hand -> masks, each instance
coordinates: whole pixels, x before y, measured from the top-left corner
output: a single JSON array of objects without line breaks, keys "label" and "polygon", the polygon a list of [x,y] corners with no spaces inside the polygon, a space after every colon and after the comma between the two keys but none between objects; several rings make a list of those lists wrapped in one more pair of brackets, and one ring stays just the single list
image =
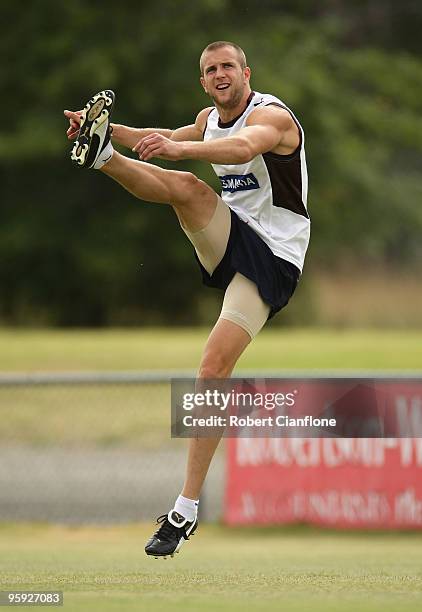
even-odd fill
[{"label": "hand", "polygon": [[78,111],[74,112],[69,110],[64,110],[64,114],[69,120],[70,126],[66,133],[69,140],[74,140],[77,136],[79,132],[81,119],[82,111]]},{"label": "hand", "polygon": [[138,153],[140,160],[147,161],[152,158],[155,157],[168,160],[176,161],[183,158],[183,143],[170,140],[169,138],[157,133],[152,133],[140,140],[132,149],[134,152]]}]

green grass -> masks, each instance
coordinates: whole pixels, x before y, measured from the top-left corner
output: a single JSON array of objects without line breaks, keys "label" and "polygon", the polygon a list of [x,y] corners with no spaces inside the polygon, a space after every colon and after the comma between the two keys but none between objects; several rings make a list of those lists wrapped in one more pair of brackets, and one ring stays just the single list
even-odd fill
[{"label": "green grass", "polygon": [[[5,414],[0,431],[0,441],[43,446],[54,444],[62,446],[113,446],[122,444],[133,447],[156,448],[169,442],[170,407],[170,386],[163,384],[139,385],[111,385],[0,387],[0,416]],[[143,330],[61,331],[0,330],[0,372],[26,371],[113,370],[196,369],[209,330],[180,329],[176,330]],[[314,369],[395,370],[420,368],[422,363],[422,332],[365,330],[345,331],[271,328],[259,335],[241,358],[238,368],[256,371],[284,369]]]},{"label": "green grass", "polygon": [[[0,416],[7,415],[2,421],[0,441],[43,446],[54,444],[62,446],[113,446],[122,444],[136,448],[156,448],[169,442],[170,394],[169,386],[164,384],[112,385],[0,387]],[[28,372],[86,370],[113,370],[196,369],[209,330],[177,329],[91,331],[0,330],[0,371],[7,372],[23,371]],[[328,369],[381,370],[420,369],[422,362],[422,331],[381,331],[377,330],[341,331],[310,329],[288,329],[272,328],[259,335],[240,360],[238,368],[256,371],[286,369]]]},{"label": "green grass", "polygon": [[[301,528],[259,530],[227,529],[216,526],[201,526],[199,533],[174,560],[146,559],[141,546],[152,529],[144,525],[107,528],[71,528],[37,525],[0,525],[0,589],[59,589],[65,592],[65,610],[72,612],[133,612],[141,610],[206,611],[282,610],[288,612],[356,612],[415,612],[422,609],[422,534],[378,533],[338,533]],[[133,386],[100,388],[55,388],[3,389],[0,403],[8,417],[2,423],[2,440],[44,445],[59,440],[62,446],[75,443],[108,445],[113,443],[138,444],[143,447],[160,445],[168,436],[168,398],[159,387],[146,388],[142,397]],[[0,370],[7,372],[27,371],[195,369],[209,330],[162,330],[59,331],[4,330],[0,332]],[[261,334],[241,359],[238,368],[253,369],[420,369],[422,361],[422,331],[364,331],[300,330],[272,328]]]},{"label": "green grass", "polygon": [[2,424],[0,430],[0,443],[4,445],[10,443],[42,447],[58,445],[63,448],[72,446],[83,447],[111,447],[124,444],[125,447],[148,449],[157,448],[169,442],[171,417],[170,412],[170,386],[165,384],[144,384],[139,386],[125,385],[111,385],[97,386],[93,385],[25,386],[0,386],[0,416]]},{"label": "green grass", "polygon": [[0,589],[55,589],[64,591],[65,610],[95,612],[148,610],[161,611],[168,608],[175,611],[217,611],[272,610],[326,612],[374,612],[416,612],[422,608],[422,533],[342,533],[304,528],[266,529],[229,529],[217,526],[201,526],[197,534],[173,560],[157,560],[145,557],[142,549],[144,540],[150,535],[151,527],[143,525],[107,528],[75,528],[21,525],[1,525],[0,530]]},{"label": "green grass", "polygon": [[[9,372],[23,371],[110,370],[196,369],[209,331],[205,329],[138,329],[93,331],[19,330],[0,330],[0,371]],[[237,368],[258,370],[263,369],[279,370],[290,369],[420,369],[422,362],[422,330],[341,330],[319,329],[284,329],[273,327],[262,332],[248,348],[240,360]]]}]

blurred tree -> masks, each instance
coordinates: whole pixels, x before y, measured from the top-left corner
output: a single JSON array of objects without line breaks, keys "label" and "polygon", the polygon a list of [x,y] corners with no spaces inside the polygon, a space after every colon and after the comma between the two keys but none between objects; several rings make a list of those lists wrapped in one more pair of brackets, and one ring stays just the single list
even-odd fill
[{"label": "blurred tree", "polygon": [[[203,292],[191,249],[167,208],[142,204],[98,173],[78,171],[70,165],[62,108],[78,108],[91,93],[108,86],[118,93],[115,120],[133,125],[171,127],[190,123],[198,111],[209,102],[199,86],[198,60],[201,49],[212,40],[233,39],[245,48],[253,71],[252,87],[279,95],[298,115],[306,131],[310,178],[310,209],[314,227],[309,260],[327,266],[346,259],[360,265],[372,262],[404,266],[420,266],[422,221],[420,160],[422,145],[421,96],[422,68],[420,36],[421,10],[418,2],[323,0],[317,4],[308,0],[200,0],[194,3],[166,0],[153,4],[127,0],[117,5],[109,1],[59,3],[48,0],[36,0],[24,10],[10,0],[3,0],[0,10],[4,27],[0,48],[4,61],[0,68],[1,100],[3,120],[0,143],[2,197],[0,207],[0,321],[18,324],[91,325],[157,323],[187,324],[203,320]],[[176,166],[192,170],[218,188],[208,164],[182,162]],[[302,308],[307,309],[309,291],[305,291]],[[299,319],[303,319],[300,302],[295,304]]]}]

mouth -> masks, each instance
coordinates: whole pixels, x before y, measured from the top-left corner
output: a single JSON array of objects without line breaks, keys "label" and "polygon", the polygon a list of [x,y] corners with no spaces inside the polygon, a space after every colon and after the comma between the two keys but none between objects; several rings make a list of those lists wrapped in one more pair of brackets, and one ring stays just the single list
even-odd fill
[{"label": "mouth", "polygon": [[230,83],[224,83],[217,85],[216,88],[218,91],[222,91],[228,89],[230,87]]}]

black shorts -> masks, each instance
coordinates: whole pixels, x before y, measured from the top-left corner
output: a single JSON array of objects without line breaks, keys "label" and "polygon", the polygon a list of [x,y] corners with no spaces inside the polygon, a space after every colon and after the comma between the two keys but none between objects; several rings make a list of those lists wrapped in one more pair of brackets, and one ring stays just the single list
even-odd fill
[{"label": "black shorts", "polygon": [[230,209],[231,215],[231,228],[228,243],[224,256],[211,275],[205,270],[196,255],[202,274],[203,283],[207,286],[226,290],[237,271],[256,284],[260,295],[265,303],[270,306],[269,318],[272,317],[288,303],[296,288],[301,271],[293,264],[274,255],[269,247],[253,229],[239,218],[235,212]]}]

